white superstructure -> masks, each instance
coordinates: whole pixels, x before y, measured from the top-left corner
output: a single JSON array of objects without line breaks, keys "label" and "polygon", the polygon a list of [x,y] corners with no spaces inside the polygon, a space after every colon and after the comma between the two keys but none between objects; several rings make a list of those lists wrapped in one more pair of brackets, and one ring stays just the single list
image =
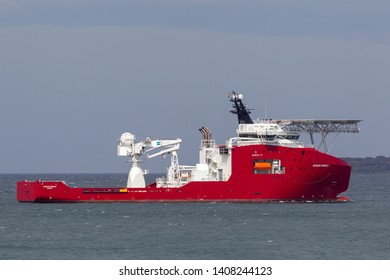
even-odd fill
[{"label": "white superstructure", "polygon": [[[330,151],[326,142],[326,136],[331,133],[350,132],[354,133],[359,131],[357,124],[360,120],[260,120],[254,121],[249,117],[250,111],[242,102],[243,96],[232,91],[228,97],[234,103],[232,113],[237,114],[239,123],[237,131],[237,137],[229,138],[225,145],[216,145],[209,130],[206,126],[199,129],[202,135],[201,146],[199,152],[199,163],[194,166],[179,165],[177,152],[180,147],[181,139],[150,139],[149,137],[137,143],[135,135],[128,133],[123,133],[117,144],[117,155],[131,157],[132,167],[129,173],[127,187],[146,187],[144,176],[147,171],[142,170],[139,165],[141,156],[145,155],[149,158],[171,154],[171,164],[168,169],[166,178],[157,178],[156,187],[180,187],[191,181],[227,181],[231,174],[232,149],[237,146],[256,145],[260,144],[298,148],[306,147],[299,139],[301,133],[310,133],[311,147],[314,147],[313,133],[321,133],[320,147],[323,146],[325,152]],[[280,161],[270,162],[273,173],[280,173],[285,171],[280,167]],[[153,153],[157,148],[158,152]]]}]

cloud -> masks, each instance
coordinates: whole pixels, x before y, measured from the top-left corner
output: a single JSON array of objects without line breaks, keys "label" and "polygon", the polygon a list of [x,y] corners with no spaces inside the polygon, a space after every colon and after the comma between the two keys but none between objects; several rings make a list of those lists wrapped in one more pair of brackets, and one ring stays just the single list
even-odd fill
[{"label": "cloud", "polygon": [[155,26],[184,29],[203,29],[234,33],[251,33],[268,36],[321,36],[358,39],[390,41],[390,34],[387,29],[390,24],[390,2],[382,0],[365,1],[361,0],[340,0],[314,1],[304,0],[292,1],[288,0],[238,1],[225,1],[221,0],[207,1],[191,0],[187,1],[171,0],[166,1],[148,0],[125,1],[91,0],[38,0],[32,1],[21,0],[17,1],[3,1],[5,7],[10,6],[9,10],[4,9],[0,10],[0,26],[56,25],[61,26]]},{"label": "cloud", "polygon": [[[332,151],[336,155],[363,156],[387,153],[387,131],[378,131],[377,125],[388,117],[390,56],[386,45],[325,38],[299,37],[276,37],[197,30],[172,29],[140,26],[136,27],[111,26],[107,27],[82,27],[34,26],[0,28],[0,36],[3,40],[0,46],[0,83],[3,100],[0,104],[0,125],[2,136],[0,169],[4,172],[30,171],[51,172],[61,171],[97,172],[126,170],[127,166],[115,156],[115,142],[122,132],[129,131],[141,139],[148,137],[181,137],[183,141],[180,157],[182,164],[196,163],[200,135],[197,130],[200,126],[208,126],[219,144],[234,135],[237,121],[229,112],[230,106],[225,94],[233,89],[244,94],[245,100],[254,111],[253,118],[263,117],[264,99],[268,104],[268,116],[272,118],[356,118],[364,120],[361,133],[357,135],[340,135]],[[375,146],[365,145],[372,140],[372,135],[378,135]]]},{"label": "cloud", "polygon": [[[229,115],[230,103],[225,98],[228,91],[235,90],[243,94],[250,107],[255,109],[254,118],[263,116],[263,102],[267,99],[269,116],[275,118],[363,118],[361,135],[340,136],[333,151],[339,155],[358,156],[377,155],[387,151],[386,132],[378,131],[377,127],[388,115],[390,81],[387,76],[390,71],[388,16],[387,2],[376,0],[368,3],[357,0],[355,5],[350,1],[278,1],[165,1],[163,5],[158,1],[40,1],[1,1],[0,12],[0,86],[3,99],[0,105],[2,140],[0,170],[7,171],[51,171],[120,171],[123,163],[115,157],[115,140],[127,129],[141,138],[148,136],[181,137],[184,141],[181,155],[184,163],[192,164],[196,157],[199,137],[197,128],[207,125],[220,143],[234,134],[236,119]],[[372,135],[378,135],[375,147],[365,145],[372,140]],[[52,151],[60,151],[61,162],[54,166],[58,153]]]}]

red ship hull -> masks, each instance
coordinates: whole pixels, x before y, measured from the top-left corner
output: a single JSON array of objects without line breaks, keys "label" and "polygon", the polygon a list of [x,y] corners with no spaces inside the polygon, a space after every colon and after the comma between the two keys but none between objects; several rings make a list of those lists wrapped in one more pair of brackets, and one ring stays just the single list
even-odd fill
[{"label": "red ship hull", "polygon": [[[155,182],[147,187],[137,188],[70,188],[64,182],[54,181],[23,181],[17,182],[17,199],[21,202],[257,202],[280,201],[348,201],[347,197],[339,197],[340,193],[345,192],[348,188],[352,166],[342,160],[311,148],[292,148],[268,145],[251,145],[232,148],[231,175],[227,181],[192,181],[180,187],[157,187]],[[279,160],[283,168],[283,174],[259,174],[254,171],[254,162],[261,160],[272,160],[273,158]]]}]

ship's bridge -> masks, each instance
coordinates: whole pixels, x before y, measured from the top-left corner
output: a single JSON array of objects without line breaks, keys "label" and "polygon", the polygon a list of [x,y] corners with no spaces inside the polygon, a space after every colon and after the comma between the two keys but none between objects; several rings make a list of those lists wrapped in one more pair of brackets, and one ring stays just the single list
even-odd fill
[{"label": "ship's bridge", "polygon": [[299,132],[292,131],[288,131],[284,130],[282,126],[280,125],[279,121],[269,120],[259,120],[252,124],[239,124],[237,131],[239,137],[259,138],[263,138],[266,140],[273,140],[275,137],[281,139],[298,140],[300,135]]},{"label": "ship's bridge", "polygon": [[[328,153],[336,138],[340,133],[358,133],[360,130],[358,124],[361,120],[343,120],[339,119],[329,120],[301,119],[296,119],[294,120],[283,120],[277,121],[282,129],[287,132],[292,133],[306,133],[310,134],[311,144],[314,145],[314,134],[317,133],[321,135],[321,141],[319,145],[318,149],[322,146],[325,153]],[[327,142],[326,138],[330,133],[336,134],[332,141],[330,147]]]},{"label": "ship's bridge", "polygon": [[[284,145],[301,147],[304,143],[298,142],[299,138],[302,133],[309,133],[311,141],[311,146],[315,147],[314,138],[314,134],[316,133],[321,135],[321,141],[318,147],[319,150],[322,147],[325,153],[328,153],[335,139],[339,133],[355,133],[359,132],[358,124],[361,120],[324,120],[302,119],[298,119],[294,120],[258,120],[252,123],[240,123],[237,130],[237,136],[243,140],[245,140],[240,142],[247,143],[249,139],[257,139],[261,142],[276,143]],[[327,144],[327,135],[334,132],[335,136],[330,146]]]}]

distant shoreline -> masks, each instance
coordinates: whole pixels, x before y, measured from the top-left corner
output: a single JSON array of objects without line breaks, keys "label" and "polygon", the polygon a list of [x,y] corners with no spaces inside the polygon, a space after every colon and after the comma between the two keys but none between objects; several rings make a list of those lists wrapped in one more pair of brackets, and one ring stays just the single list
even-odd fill
[{"label": "distant shoreline", "polygon": [[389,172],[390,170],[390,157],[380,156],[376,156],[376,157],[354,158],[350,157],[346,157],[342,158],[344,160],[349,163],[352,167],[352,172],[357,173],[376,173]]}]

